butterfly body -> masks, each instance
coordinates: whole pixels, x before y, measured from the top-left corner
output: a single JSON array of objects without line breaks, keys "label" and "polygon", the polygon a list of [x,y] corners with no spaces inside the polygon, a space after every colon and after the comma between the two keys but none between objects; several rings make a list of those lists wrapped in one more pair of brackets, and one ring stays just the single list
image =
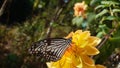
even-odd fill
[{"label": "butterfly body", "polygon": [[30,53],[36,56],[39,56],[40,58],[44,58],[47,62],[52,61],[56,61],[60,59],[63,55],[66,49],[70,46],[71,40],[71,39],[57,38],[49,38],[47,39],[41,40],[32,44],[31,48],[29,50]]}]

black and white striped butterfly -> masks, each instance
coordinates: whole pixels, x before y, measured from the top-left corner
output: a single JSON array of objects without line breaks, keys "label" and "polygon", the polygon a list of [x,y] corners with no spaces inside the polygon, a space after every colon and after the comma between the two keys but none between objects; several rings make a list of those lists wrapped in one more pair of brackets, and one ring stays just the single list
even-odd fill
[{"label": "black and white striped butterfly", "polygon": [[48,62],[51,61],[56,61],[60,59],[64,54],[64,53],[68,47],[69,47],[71,42],[71,37],[70,39],[58,38],[49,38],[47,39],[41,40],[32,44],[31,48],[29,50],[30,53],[36,56],[40,56],[39,57],[44,59],[44,60]]}]

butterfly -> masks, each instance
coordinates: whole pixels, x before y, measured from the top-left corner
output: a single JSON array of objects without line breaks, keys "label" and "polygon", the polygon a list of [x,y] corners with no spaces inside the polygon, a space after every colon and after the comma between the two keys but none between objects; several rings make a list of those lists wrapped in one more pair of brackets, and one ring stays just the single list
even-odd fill
[{"label": "butterfly", "polygon": [[53,62],[60,60],[58,59],[62,59],[61,58],[64,54],[66,50],[70,45],[71,41],[71,37],[70,39],[58,38],[49,38],[47,39],[41,40],[32,44],[31,48],[29,50],[30,54],[32,54],[41,58],[43,58],[46,62],[55,61]]}]

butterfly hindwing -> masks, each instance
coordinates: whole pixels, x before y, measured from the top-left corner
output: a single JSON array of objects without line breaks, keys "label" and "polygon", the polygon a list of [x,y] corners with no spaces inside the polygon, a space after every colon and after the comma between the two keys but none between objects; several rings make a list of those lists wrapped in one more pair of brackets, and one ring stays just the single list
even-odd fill
[{"label": "butterfly hindwing", "polygon": [[49,39],[45,39],[37,42],[33,44],[31,48],[29,49],[30,53],[34,54],[35,55],[45,59],[47,61],[56,61],[60,59],[63,55],[65,51],[69,46],[71,42],[71,39],[57,38],[51,38]]}]

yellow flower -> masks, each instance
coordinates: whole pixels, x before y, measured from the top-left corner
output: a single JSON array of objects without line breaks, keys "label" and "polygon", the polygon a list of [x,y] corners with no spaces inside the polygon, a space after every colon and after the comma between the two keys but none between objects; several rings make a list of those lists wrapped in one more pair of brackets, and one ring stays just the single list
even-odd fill
[{"label": "yellow flower", "polygon": [[84,14],[87,7],[87,6],[84,1],[81,3],[76,3],[74,6],[74,15],[78,17],[78,16],[82,16],[85,17],[85,14]]},{"label": "yellow flower", "polygon": [[88,31],[81,32],[83,31],[81,30],[76,31],[73,35],[72,38],[73,45],[74,44],[79,48],[83,50],[84,50],[84,52],[88,55],[95,55],[99,53],[99,52],[95,47],[100,41],[100,39],[96,37],[92,36],[90,36],[90,32]]},{"label": "yellow flower", "polygon": [[92,60],[89,56],[95,55],[99,53],[99,52],[95,47],[100,41],[100,39],[96,37],[92,36],[91,36],[89,31],[84,31],[84,32],[81,30],[77,30],[76,32],[72,32],[65,38],[69,38],[72,37],[72,42],[70,46],[66,51],[62,58],[56,62],[51,62],[47,63],[48,67],[51,68],[98,68],[96,67],[105,68],[99,65],[96,66],[93,59]]},{"label": "yellow flower", "polygon": [[105,66],[101,65],[97,64],[99,65],[96,65],[96,68],[107,68]]}]

